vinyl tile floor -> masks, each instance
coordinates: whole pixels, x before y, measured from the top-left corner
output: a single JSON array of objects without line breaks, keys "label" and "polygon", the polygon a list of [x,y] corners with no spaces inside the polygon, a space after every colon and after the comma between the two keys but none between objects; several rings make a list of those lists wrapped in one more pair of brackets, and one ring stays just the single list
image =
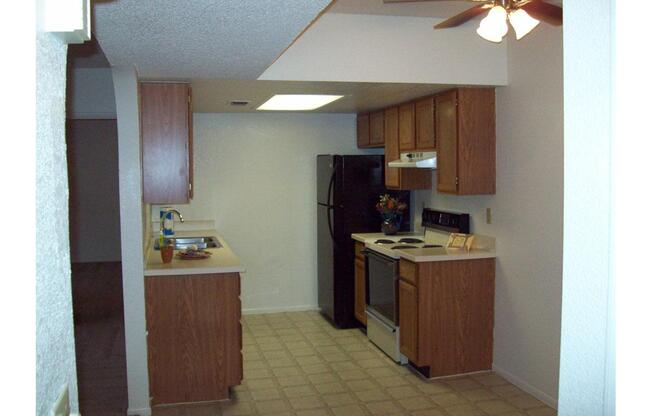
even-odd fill
[{"label": "vinyl tile floor", "polygon": [[294,312],[261,315],[247,315],[243,317],[243,340],[244,378],[242,384],[233,388],[228,401],[172,406],[158,406],[153,409],[153,416],[279,415],[310,416],[406,415],[415,416],[474,416],[478,415],[531,416],[554,416],[557,412],[492,372],[427,381],[412,373],[407,367],[396,364],[373,345],[359,329],[337,330],[317,312]]}]

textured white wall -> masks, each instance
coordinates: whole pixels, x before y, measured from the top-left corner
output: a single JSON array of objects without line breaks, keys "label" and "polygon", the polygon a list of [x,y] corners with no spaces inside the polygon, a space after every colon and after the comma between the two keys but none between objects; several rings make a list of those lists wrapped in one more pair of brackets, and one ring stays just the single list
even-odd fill
[{"label": "textured white wall", "polygon": [[[245,311],[287,310],[317,307],[316,238],[316,155],[329,153],[350,154],[364,153],[355,146],[355,116],[350,114],[194,114],[195,197],[190,205],[175,205],[187,219],[215,219],[217,231],[221,233],[247,269],[242,281],[242,306]],[[153,206],[153,217],[158,217],[158,206]]]},{"label": "textured white wall", "polygon": [[[611,204],[612,164],[612,65],[615,61],[611,51],[613,36],[612,8],[615,0],[583,0],[564,3],[564,39],[565,95],[564,99],[565,139],[564,258],[563,311],[560,374],[559,415],[613,415],[613,373],[607,358],[610,351],[609,329],[609,281],[612,264]],[[626,205],[627,212],[640,204]],[[628,100],[626,110],[629,114],[632,103]],[[626,153],[636,150],[631,146]],[[633,224],[628,223],[631,232]]]},{"label": "textured white wall", "polygon": [[258,78],[268,80],[293,80],[359,82],[398,82],[473,85],[507,85],[506,44],[494,44],[483,40],[468,26],[435,31],[432,26],[442,19],[414,17],[327,13],[323,16],[286,51]]},{"label": "textured white wall", "polygon": [[77,119],[116,119],[115,97],[111,69],[109,68],[69,68],[68,73],[69,82],[67,88],[67,117]]},{"label": "textured white wall", "polygon": [[123,293],[125,322],[125,338],[129,408],[127,413],[143,415],[150,412],[147,358],[146,325],[145,326],[143,231],[145,226],[143,222],[140,132],[137,75],[132,67],[113,67],[113,76],[115,90],[118,134],[120,223],[122,264]]},{"label": "textured white wall", "polygon": [[118,141],[116,120],[69,120],[67,124],[68,162],[70,181],[70,234],[71,258],[73,262],[89,262],[120,261],[120,226],[118,184]]},{"label": "textured white wall", "polygon": [[78,402],[70,269],[68,229],[68,189],[66,159],[65,126],[66,60],[67,46],[52,34],[36,33],[37,52],[36,57],[36,214],[36,233],[40,246],[36,254],[36,414],[40,416],[50,415],[50,410],[67,382],[69,388],[71,411],[78,412]]},{"label": "textured white wall", "polygon": [[[428,206],[471,213],[472,218],[472,232],[496,236],[498,254],[496,276],[494,363],[496,369],[549,403],[555,404],[557,397],[559,354],[562,265],[563,169],[563,133],[562,30],[542,24],[519,42],[508,37],[509,86],[497,88],[497,193],[492,196],[452,196],[431,192],[418,191],[415,198],[419,212],[423,201]],[[485,210],[489,206],[493,211],[493,224],[485,224]]]}]

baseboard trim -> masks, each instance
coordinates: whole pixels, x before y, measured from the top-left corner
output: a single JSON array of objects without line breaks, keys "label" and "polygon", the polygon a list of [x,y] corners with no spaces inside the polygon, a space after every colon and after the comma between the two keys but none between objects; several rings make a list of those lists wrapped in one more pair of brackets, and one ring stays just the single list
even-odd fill
[{"label": "baseboard trim", "polygon": [[242,315],[261,314],[266,314],[288,312],[311,311],[316,311],[320,308],[316,305],[302,305],[300,306],[289,306],[270,308],[252,308],[242,309]]},{"label": "baseboard trim", "polygon": [[150,407],[145,407],[147,408],[139,408],[135,409],[131,408],[127,409],[127,415],[130,416],[151,416],[152,412]]},{"label": "baseboard trim", "polygon": [[494,364],[492,367],[494,372],[507,380],[511,383],[523,390],[554,409],[558,409],[558,401],[552,397],[545,393],[518,377],[502,368],[499,367]]}]

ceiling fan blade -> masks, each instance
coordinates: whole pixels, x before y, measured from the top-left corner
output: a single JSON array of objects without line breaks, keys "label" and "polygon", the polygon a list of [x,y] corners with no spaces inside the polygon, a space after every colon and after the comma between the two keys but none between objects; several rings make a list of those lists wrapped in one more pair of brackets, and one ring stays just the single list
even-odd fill
[{"label": "ceiling fan blade", "polygon": [[533,17],[555,26],[561,26],[563,22],[563,9],[558,6],[550,4],[540,0],[534,0],[518,7],[523,9]]},{"label": "ceiling fan blade", "polygon": [[462,12],[434,26],[435,29],[441,29],[459,26],[460,25],[466,22],[483,13],[493,6],[490,4],[482,4],[473,7]]}]

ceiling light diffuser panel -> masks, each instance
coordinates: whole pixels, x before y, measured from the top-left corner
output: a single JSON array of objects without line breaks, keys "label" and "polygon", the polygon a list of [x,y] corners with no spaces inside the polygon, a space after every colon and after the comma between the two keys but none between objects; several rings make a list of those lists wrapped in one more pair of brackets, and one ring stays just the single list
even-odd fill
[{"label": "ceiling light diffuser panel", "polygon": [[302,94],[277,94],[272,97],[263,104],[257,108],[258,110],[271,111],[308,111],[317,109],[337,100],[343,97],[342,95],[324,95]]}]

